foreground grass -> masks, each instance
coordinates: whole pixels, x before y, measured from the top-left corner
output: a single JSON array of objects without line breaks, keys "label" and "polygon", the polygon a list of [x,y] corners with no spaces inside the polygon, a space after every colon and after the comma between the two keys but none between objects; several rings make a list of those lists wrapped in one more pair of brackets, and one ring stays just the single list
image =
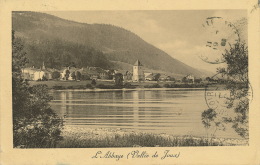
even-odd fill
[{"label": "foreground grass", "polygon": [[146,134],[140,133],[142,134],[134,134],[116,135],[113,137],[106,137],[102,139],[82,139],[74,137],[65,137],[65,139],[59,142],[56,147],[59,148],[95,148],[128,147],[167,147],[188,146],[220,146],[224,145],[220,142],[215,142],[208,140],[204,138],[195,138],[190,136],[188,137],[178,137],[172,138],[168,137],[164,137],[152,134]]},{"label": "foreground grass", "polygon": [[242,145],[233,141],[229,144],[225,142],[223,144],[223,139],[208,139],[203,137],[183,136],[175,136],[164,134],[147,133],[130,131],[123,130],[119,129],[107,128],[99,128],[95,129],[83,127],[66,126],[63,132],[62,136],[64,137],[63,140],[59,141],[55,148],[95,148],[132,147],[170,147],[193,146],[212,146],[235,145]]},{"label": "foreground grass", "polygon": [[62,132],[63,139],[54,144],[54,143],[50,146],[43,146],[39,144],[39,146],[26,146],[22,145],[15,148],[104,148],[127,147],[174,147],[197,146],[244,146],[248,145],[248,140],[243,139],[211,138],[200,137],[186,136],[176,136],[164,134],[145,133],[141,132],[128,131],[124,131],[120,129],[106,128],[99,128],[95,129],[83,127],[71,126],[66,126]]}]

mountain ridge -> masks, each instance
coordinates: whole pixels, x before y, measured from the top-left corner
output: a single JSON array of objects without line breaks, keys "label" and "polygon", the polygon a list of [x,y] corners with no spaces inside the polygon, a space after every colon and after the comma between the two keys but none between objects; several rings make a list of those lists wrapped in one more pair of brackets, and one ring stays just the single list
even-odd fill
[{"label": "mountain ridge", "polygon": [[173,58],[165,52],[157,48],[153,45],[147,42],[134,33],[126,29],[112,25],[104,24],[95,24],[81,23],[60,18],[49,14],[34,12],[13,12],[13,17],[12,21],[13,25],[13,30],[15,30],[18,36],[22,38],[25,43],[31,65],[39,66],[41,60],[44,60],[47,67],[52,67],[56,65],[65,65],[67,59],[81,67],[86,66],[103,66],[104,68],[119,67],[119,69],[124,69],[112,61],[122,62],[132,65],[138,59],[141,61],[145,68],[166,72],[173,75],[180,76],[184,76],[188,74],[192,74],[198,77],[206,77],[208,74],[189,66],[178,60]]}]

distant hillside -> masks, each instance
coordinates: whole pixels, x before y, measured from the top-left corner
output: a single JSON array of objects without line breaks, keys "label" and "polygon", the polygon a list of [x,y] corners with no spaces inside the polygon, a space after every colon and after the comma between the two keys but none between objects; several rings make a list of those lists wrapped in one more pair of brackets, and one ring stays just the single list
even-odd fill
[{"label": "distant hillside", "polygon": [[129,65],[131,65],[138,59],[141,61],[145,68],[167,72],[177,75],[182,75],[193,74],[196,76],[205,76],[207,73],[197,70],[173,58],[163,51],[146,42],[138,36],[131,32],[125,29],[111,25],[79,23],[62,19],[51,15],[33,12],[13,12],[12,21],[13,25],[12,29],[16,31],[16,35],[22,38],[25,44],[29,59],[30,59],[30,65],[40,66],[44,60],[47,67],[55,68],[74,63],[79,67],[92,66],[97,66],[105,68],[112,68],[129,69]]}]

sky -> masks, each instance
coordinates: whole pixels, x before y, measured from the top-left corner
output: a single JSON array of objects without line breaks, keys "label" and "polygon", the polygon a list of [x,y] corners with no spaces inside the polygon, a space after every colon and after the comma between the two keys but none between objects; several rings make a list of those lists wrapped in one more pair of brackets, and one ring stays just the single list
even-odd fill
[{"label": "sky", "polygon": [[45,13],[57,16],[69,20],[73,20],[73,21],[91,24],[110,24],[127,29],[141,37],[142,39],[167,53],[172,57],[179,60],[184,63],[195,68],[201,69],[213,72],[215,72],[217,65],[207,63],[200,59],[201,49],[205,47],[206,38],[209,37],[202,24],[205,24],[206,18],[215,16],[216,17],[222,17],[223,20],[233,22],[247,16],[246,10],[164,10],[158,11],[145,10],[141,11],[51,11]]}]

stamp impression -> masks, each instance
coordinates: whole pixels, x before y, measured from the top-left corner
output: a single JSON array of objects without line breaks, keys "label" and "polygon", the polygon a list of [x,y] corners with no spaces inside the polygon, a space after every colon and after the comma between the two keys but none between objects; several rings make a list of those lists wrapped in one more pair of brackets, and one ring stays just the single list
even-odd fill
[{"label": "stamp impression", "polygon": [[207,104],[207,106],[211,109],[215,109],[213,110],[227,108],[228,104],[228,101],[232,96],[230,91],[222,89],[218,87],[214,88],[210,88],[206,87],[205,90],[205,100]]},{"label": "stamp impression", "polygon": [[[208,107],[208,108],[216,110],[224,110],[228,108],[230,101],[230,100],[235,99],[235,97],[233,93],[229,90],[219,87],[215,87],[211,88],[207,87],[205,89],[205,100]],[[247,97],[250,103],[253,99],[253,92],[251,84],[249,82],[248,86],[248,90],[246,96],[243,97]],[[240,99],[242,99],[241,97]]]},{"label": "stamp impression", "polygon": [[221,17],[208,17],[205,22],[206,23],[202,24],[203,27],[205,31],[205,36],[207,37],[204,41],[205,43],[199,56],[199,58],[208,63],[215,64],[223,63],[224,59],[222,58],[222,54],[228,49],[229,49],[231,45],[235,45],[236,43],[240,42],[240,37],[239,32],[235,26],[231,22],[227,21],[226,21]]}]

